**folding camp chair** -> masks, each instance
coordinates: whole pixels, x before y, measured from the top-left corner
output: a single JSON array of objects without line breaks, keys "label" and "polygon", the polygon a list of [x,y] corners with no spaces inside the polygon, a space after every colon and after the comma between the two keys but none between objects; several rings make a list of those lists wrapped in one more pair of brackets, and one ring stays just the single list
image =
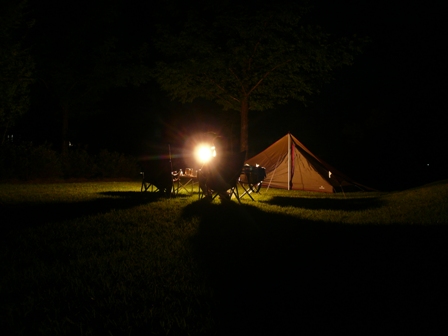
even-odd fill
[{"label": "folding camp chair", "polygon": [[171,172],[171,165],[169,161],[166,160],[150,161],[140,162],[141,169],[140,173],[142,176],[141,192],[146,192],[151,187],[151,191],[158,192],[169,197],[174,189],[173,186],[177,176]]},{"label": "folding camp chair", "polygon": [[142,171],[140,173],[142,176],[141,192],[145,192],[150,188],[151,188],[150,192],[156,192],[160,190],[153,184],[146,179],[145,178],[145,173],[146,172]]},{"label": "folding camp chair", "polygon": [[226,200],[230,200],[233,195],[235,196],[239,203],[241,204],[237,186],[240,174],[243,167],[246,155],[246,151],[241,153],[224,154],[219,157],[219,161],[215,161],[207,167],[204,178],[205,188],[210,191],[211,200],[214,200],[219,194],[222,201]]},{"label": "folding camp chair", "polygon": [[239,179],[239,183],[244,191],[239,198],[241,198],[247,195],[253,200],[251,193],[259,193],[261,187],[264,179],[266,176],[266,171],[264,167],[255,166],[251,166],[246,163],[243,168]]}]

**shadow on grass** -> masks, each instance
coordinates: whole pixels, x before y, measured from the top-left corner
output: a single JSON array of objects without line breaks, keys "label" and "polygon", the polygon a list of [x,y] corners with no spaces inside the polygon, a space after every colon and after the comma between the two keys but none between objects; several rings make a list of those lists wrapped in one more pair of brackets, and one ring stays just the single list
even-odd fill
[{"label": "shadow on grass", "polygon": [[286,215],[263,212],[259,208],[249,205],[239,205],[233,201],[228,204],[209,204],[199,201],[185,207],[184,216],[201,218],[198,231],[191,241],[198,261],[207,275],[215,294],[214,313],[221,335],[267,335],[330,334],[353,332],[361,335],[399,333],[422,327],[424,332],[430,334],[445,323],[443,307],[447,298],[445,287],[448,279],[445,271],[448,260],[446,250],[447,228],[440,226],[408,226],[404,225],[370,226],[342,225],[308,221]]},{"label": "shadow on grass", "polygon": [[281,206],[290,206],[313,210],[333,210],[356,211],[382,207],[383,203],[379,198],[353,198],[345,199],[323,198],[310,198],[274,196],[268,201],[261,201],[269,204]]},{"label": "shadow on grass", "polygon": [[107,197],[102,197],[94,200],[81,202],[62,202],[40,203],[24,203],[9,205],[2,205],[0,213],[0,232],[4,233],[13,230],[17,230],[28,227],[35,227],[47,223],[56,222],[74,219],[108,212],[114,209],[126,209],[156,201],[163,197],[157,193],[125,192],[105,192],[100,194]]}]

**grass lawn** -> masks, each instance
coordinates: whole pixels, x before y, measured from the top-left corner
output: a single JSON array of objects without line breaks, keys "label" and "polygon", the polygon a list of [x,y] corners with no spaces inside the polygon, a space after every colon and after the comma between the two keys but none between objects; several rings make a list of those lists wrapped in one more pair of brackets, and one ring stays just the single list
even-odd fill
[{"label": "grass lawn", "polygon": [[359,335],[372,334],[402,334],[412,331],[430,335],[448,326],[447,266],[448,262],[448,180],[401,192],[328,194],[270,189],[254,194],[255,202],[244,196],[241,205],[234,201],[222,205],[218,199],[209,204],[199,200],[197,194],[182,193],[169,200],[154,193],[141,193],[138,182],[116,182],[41,184],[0,184],[0,330],[6,335],[279,335],[355,333]]}]

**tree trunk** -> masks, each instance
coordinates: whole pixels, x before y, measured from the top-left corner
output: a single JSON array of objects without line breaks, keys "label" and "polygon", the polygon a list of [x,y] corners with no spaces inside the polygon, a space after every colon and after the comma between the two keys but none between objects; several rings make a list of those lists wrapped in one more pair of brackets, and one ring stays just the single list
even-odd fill
[{"label": "tree trunk", "polygon": [[7,130],[6,126],[5,129],[2,135],[1,145],[4,145],[5,143],[6,136]]},{"label": "tree trunk", "polygon": [[241,109],[241,124],[240,145],[240,150],[242,151],[246,151],[246,155],[247,155],[248,147],[248,124],[249,102],[247,98],[247,97],[242,98]]},{"label": "tree trunk", "polygon": [[69,109],[67,105],[63,104],[62,103],[61,110],[61,153],[64,155],[68,153],[68,137],[69,117]]}]

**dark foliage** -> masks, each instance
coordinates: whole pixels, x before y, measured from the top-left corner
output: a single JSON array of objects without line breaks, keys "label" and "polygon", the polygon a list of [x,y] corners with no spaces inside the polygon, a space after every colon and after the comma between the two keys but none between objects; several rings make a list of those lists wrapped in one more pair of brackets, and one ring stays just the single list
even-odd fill
[{"label": "dark foliage", "polygon": [[85,149],[75,149],[63,155],[54,150],[47,144],[36,146],[30,143],[24,143],[19,145],[9,144],[0,147],[0,181],[24,181],[43,180],[76,179],[127,178],[133,179],[137,177],[139,172],[136,158],[115,152],[111,152],[103,150],[97,154],[88,153]]}]

